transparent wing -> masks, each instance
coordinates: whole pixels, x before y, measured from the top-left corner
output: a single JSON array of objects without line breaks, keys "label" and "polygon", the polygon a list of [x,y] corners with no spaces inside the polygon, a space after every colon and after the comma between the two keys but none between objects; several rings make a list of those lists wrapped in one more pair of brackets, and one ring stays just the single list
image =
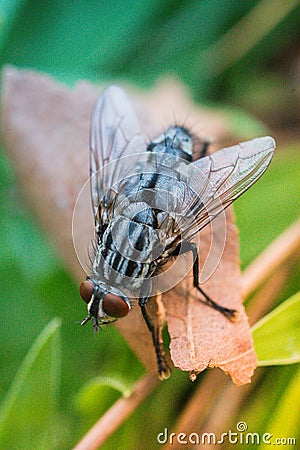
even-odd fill
[{"label": "transparent wing", "polygon": [[193,165],[197,170],[192,172],[189,182],[189,186],[185,190],[180,201],[181,205],[178,205],[178,210],[182,209],[181,235],[183,239],[188,240],[204,227],[215,217],[248,189],[260,178],[267,168],[272,158],[275,147],[275,142],[273,138],[269,137],[262,137],[227,148],[218,151],[193,163]]},{"label": "transparent wing", "polygon": [[[113,188],[116,180],[119,180],[126,176],[127,165],[122,163],[122,157],[145,151],[146,147],[145,141],[141,133],[138,121],[131,104],[125,92],[119,87],[113,85],[103,91],[96,102],[92,114],[91,120],[90,143],[90,184],[93,209],[96,222],[99,220],[99,212],[105,221],[106,208],[108,210],[114,197],[114,193]],[[98,212],[100,203],[102,211]]]}]

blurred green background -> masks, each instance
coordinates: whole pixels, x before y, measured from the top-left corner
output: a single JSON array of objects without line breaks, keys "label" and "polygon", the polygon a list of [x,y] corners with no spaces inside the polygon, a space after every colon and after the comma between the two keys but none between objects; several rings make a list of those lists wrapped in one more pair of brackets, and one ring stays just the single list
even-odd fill
[{"label": "blurred green background", "polygon": [[[0,43],[1,65],[8,64],[45,71],[68,85],[83,77],[95,82],[126,81],[148,88],[163,74],[175,74],[188,86],[195,100],[210,107],[223,109],[230,117],[235,134],[245,139],[261,135],[263,129],[274,136],[278,143],[276,155],[264,178],[237,202],[235,209],[240,230],[242,267],[246,267],[264,248],[299,216],[300,66],[300,2],[275,0],[249,1],[226,0],[104,1],[33,0],[5,1],[0,2]],[[1,188],[0,213],[1,343],[0,394],[3,403],[0,430],[0,449],[70,449],[106,409],[145,372],[114,328],[108,327],[95,338],[89,327],[81,329],[75,322],[84,316],[84,306],[79,298],[78,287],[67,272],[24,203],[14,172],[5,154],[0,155]],[[171,428],[202,376],[192,385],[186,374],[175,371],[170,380],[159,385],[157,389],[107,443],[104,448],[157,448],[156,435],[166,427]],[[281,431],[280,437],[296,436],[296,415],[291,414],[279,428],[275,426],[280,417],[300,402],[295,393],[300,391],[298,364],[266,368],[232,424],[247,418],[248,427],[257,432]],[[278,303],[295,293],[299,288],[298,274],[295,268],[277,299]],[[84,386],[99,375],[106,378],[89,385]],[[106,386],[107,378],[111,384],[119,383],[120,389]],[[62,319],[53,321],[43,329],[55,317]]]}]

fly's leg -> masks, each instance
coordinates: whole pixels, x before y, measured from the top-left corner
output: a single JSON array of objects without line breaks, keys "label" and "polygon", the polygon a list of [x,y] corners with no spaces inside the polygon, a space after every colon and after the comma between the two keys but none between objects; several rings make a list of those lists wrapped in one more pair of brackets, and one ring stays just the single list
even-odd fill
[{"label": "fly's leg", "polygon": [[143,297],[139,299],[139,304],[143,318],[151,334],[153,343],[155,350],[158,368],[159,376],[160,380],[168,379],[170,375],[171,371],[167,364],[165,360],[164,353],[163,349],[162,349],[159,337],[159,328],[154,326],[149,315],[147,311],[146,306],[149,297]]},{"label": "fly's leg", "polygon": [[204,296],[205,300],[206,301],[201,301],[204,303],[220,312],[231,321],[235,321],[237,314],[238,314],[236,310],[227,308],[220,305],[210,298],[203,290],[199,285],[199,260],[197,248],[194,244],[192,250],[194,259],[193,266],[193,283],[195,288]]},{"label": "fly's leg", "polygon": [[93,327],[95,334],[97,334],[99,330],[99,323],[97,318],[89,314],[82,322],[81,320],[81,324],[82,326],[84,325],[90,320],[93,318],[94,324],[93,322]]},{"label": "fly's leg", "polygon": [[[196,289],[201,293],[205,300],[199,299],[201,302],[213,308],[221,313],[231,321],[235,321],[237,317],[238,313],[236,310],[227,308],[220,305],[210,298],[203,290],[199,285],[199,259],[196,244],[184,241],[180,249],[180,254],[186,253],[191,251],[193,255],[193,284]],[[173,255],[177,257],[176,253],[179,254],[179,248],[177,252]]]}]

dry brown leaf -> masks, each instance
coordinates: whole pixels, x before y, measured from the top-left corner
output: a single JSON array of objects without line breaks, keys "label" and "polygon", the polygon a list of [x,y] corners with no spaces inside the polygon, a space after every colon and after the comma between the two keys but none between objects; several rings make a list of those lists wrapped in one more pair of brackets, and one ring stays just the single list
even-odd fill
[{"label": "dry brown leaf", "polygon": [[[181,284],[165,295],[168,328],[171,339],[171,357],[174,365],[182,370],[190,371],[192,379],[207,367],[218,367],[230,375],[235,384],[241,385],[249,382],[257,363],[257,359],[254,351],[251,333],[247,317],[242,303],[239,262],[239,246],[238,233],[234,222],[232,210],[226,210],[227,225],[227,237],[222,259],[213,275],[202,287],[209,296],[223,306],[237,310],[239,314],[237,321],[232,323],[217,311],[199,302],[201,295],[193,286],[192,275],[188,276]],[[200,242],[201,268],[209,250],[211,240],[208,226],[201,233]]]},{"label": "dry brown leaf", "polygon": [[[19,176],[24,193],[67,265],[79,281],[85,277],[74,252],[71,233],[72,214],[78,193],[87,179],[88,169],[89,123],[92,106],[99,92],[87,82],[80,82],[71,90],[53,81],[50,77],[30,71],[22,71],[8,66],[3,73],[2,104],[2,137]],[[197,373],[206,367],[217,366],[229,373],[237,384],[248,382],[256,364],[249,327],[241,302],[239,283],[238,243],[234,225],[230,222],[228,226],[228,238],[224,257],[216,273],[204,286],[207,293],[224,305],[238,309],[241,314],[237,324],[231,323],[217,312],[195,300],[190,278],[175,289],[164,295],[169,331],[171,336],[171,355],[175,364],[182,369]],[[173,116],[177,121],[193,127],[194,132],[204,136],[225,137],[229,126],[220,114],[203,112],[189,101],[184,88],[176,81],[162,81],[152,93],[132,96],[143,128],[150,137],[161,131],[164,125],[169,125]],[[117,322],[117,326],[134,351],[150,372],[156,371],[156,361],[150,335],[137,307],[127,317]],[[84,236],[90,235],[91,225],[83,213],[78,231]],[[201,248],[201,256],[205,253],[204,239]],[[155,302],[150,306],[155,310]]]}]

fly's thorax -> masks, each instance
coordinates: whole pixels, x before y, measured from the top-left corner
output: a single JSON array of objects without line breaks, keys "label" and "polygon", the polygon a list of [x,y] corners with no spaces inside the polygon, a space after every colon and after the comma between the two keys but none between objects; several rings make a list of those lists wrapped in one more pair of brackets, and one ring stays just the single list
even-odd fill
[{"label": "fly's thorax", "polygon": [[181,158],[189,162],[192,162],[193,150],[193,139],[190,133],[186,128],[182,127],[171,127],[165,132],[154,139],[148,147],[146,151],[150,151],[154,153],[166,153],[171,155],[177,157]]}]

